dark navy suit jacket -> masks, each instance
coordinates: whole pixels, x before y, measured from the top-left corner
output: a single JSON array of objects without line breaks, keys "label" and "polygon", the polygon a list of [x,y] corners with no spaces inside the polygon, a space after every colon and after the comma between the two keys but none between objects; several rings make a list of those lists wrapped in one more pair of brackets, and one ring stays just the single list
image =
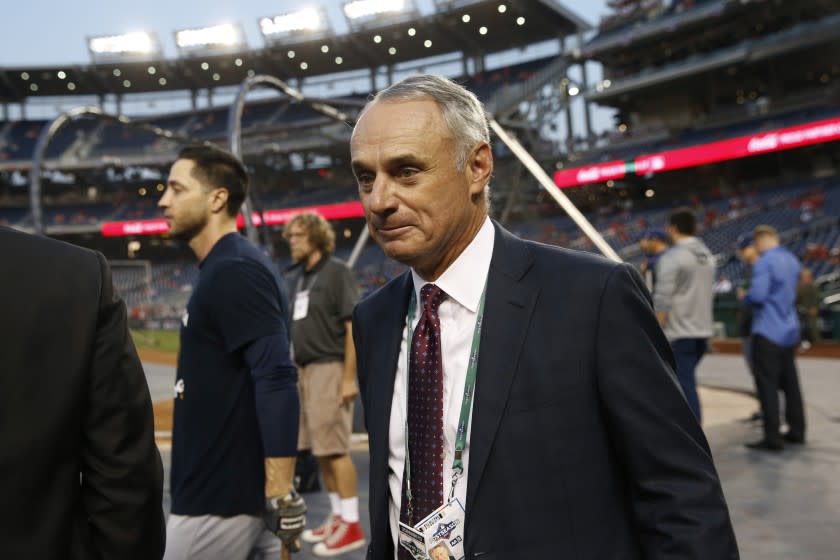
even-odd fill
[{"label": "dark navy suit jacket", "polygon": [[[613,263],[600,257],[524,241],[496,225],[495,244],[489,274],[471,431],[465,526],[465,547],[467,559],[642,559],[718,560],[739,558],[728,511],[706,439],[676,382],[672,354],[653,313],[649,295],[639,274],[631,266]],[[411,274],[406,272],[361,302],[355,310],[353,327],[360,384],[370,445],[370,499],[371,537],[368,560],[392,560],[394,552],[389,526],[388,432],[396,367],[412,284]]]}]

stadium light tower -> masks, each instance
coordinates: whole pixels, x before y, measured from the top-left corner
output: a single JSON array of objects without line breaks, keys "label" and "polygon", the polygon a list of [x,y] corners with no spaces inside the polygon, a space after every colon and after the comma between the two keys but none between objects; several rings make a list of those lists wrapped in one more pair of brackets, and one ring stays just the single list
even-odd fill
[{"label": "stadium light tower", "polygon": [[275,44],[287,39],[304,36],[311,37],[322,36],[332,32],[330,22],[324,9],[320,7],[306,7],[296,11],[269,17],[263,17],[258,20],[260,30],[267,44]]},{"label": "stadium light tower", "polygon": [[355,30],[418,17],[418,12],[413,0],[353,0],[342,5],[349,27]]},{"label": "stadium light tower", "polygon": [[243,27],[238,23],[224,23],[213,26],[180,30],[175,32],[175,40],[180,53],[187,56],[213,54],[237,51],[247,47]]},{"label": "stadium light tower", "polygon": [[89,53],[94,62],[108,62],[130,60],[144,60],[161,58],[161,44],[156,33],[141,31],[118,35],[88,37],[87,41]]}]

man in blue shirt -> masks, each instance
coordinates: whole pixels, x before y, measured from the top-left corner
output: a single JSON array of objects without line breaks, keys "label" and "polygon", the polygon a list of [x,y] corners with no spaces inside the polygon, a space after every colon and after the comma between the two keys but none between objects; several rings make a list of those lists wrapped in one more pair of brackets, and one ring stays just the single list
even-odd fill
[{"label": "man in blue shirt", "polygon": [[[752,337],[753,367],[763,416],[764,436],[762,440],[747,444],[748,448],[765,451],[778,451],[783,449],[783,441],[801,445],[805,440],[805,418],[794,354],[800,335],[800,327],[795,304],[799,274],[801,266],[797,258],[779,243],[779,238],[775,229],[767,224],[755,227],[753,234],[754,244],[760,255],[753,267],[750,288],[745,295],[741,292],[745,302],[753,307]],[[783,436],[780,432],[778,390],[785,393],[785,416],[789,429]]]},{"label": "man in blue shirt", "polygon": [[237,232],[236,218],[247,191],[248,176],[240,161],[231,154],[210,146],[185,147],[171,168],[166,189],[160,201],[171,235],[186,240],[199,261],[200,276],[182,319],[175,397],[171,478],[172,507],[167,526],[166,560],[241,558],[280,558],[282,545],[277,535],[290,543],[303,529],[305,506],[292,487],[300,411],[295,368],[290,357],[287,301],[284,286],[272,261]]}]

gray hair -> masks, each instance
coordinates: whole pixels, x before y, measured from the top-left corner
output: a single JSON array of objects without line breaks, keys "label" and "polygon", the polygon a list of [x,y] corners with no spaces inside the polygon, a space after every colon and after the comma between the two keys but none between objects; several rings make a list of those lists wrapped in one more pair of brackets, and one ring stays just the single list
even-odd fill
[{"label": "gray hair", "polygon": [[439,107],[443,119],[453,135],[456,147],[455,154],[455,163],[458,170],[464,170],[470,152],[479,142],[490,142],[489,128],[483,105],[474,94],[462,86],[444,77],[427,74],[422,74],[406,78],[378,92],[362,111],[359,118],[377,101],[411,101],[425,99],[432,99]]}]

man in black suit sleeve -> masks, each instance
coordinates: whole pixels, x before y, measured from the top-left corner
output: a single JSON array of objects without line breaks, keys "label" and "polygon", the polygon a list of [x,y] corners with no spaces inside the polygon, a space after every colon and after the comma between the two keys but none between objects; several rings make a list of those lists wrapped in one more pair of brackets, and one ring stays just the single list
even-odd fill
[{"label": "man in black suit sleeve", "polygon": [[124,303],[114,294],[109,268],[102,254],[0,227],[0,453],[0,496],[4,497],[0,517],[0,557],[52,559],[161,559],[165,542],[162,500],[163,470],[155,443],[151,401],[143,370],[128,331]]},{"label": "man in black suit sleeve", "polygon": [[[738,552],[729,514],[707,442],[676,381],[671,350],[657,322],[646,286],[634,268],[595,256],[520,240],[489,219],[488,185],[494,168],[487,124],[480,102],[463,87],[436,76],[412,76],[382,91],[362,111],[351,140],[352,163],[371,234],[387,255],[412,268],[357,305],[352,321],[361,390],[369,436],[371,538],[367,560],[408,559],[398,541],[401,523],[423,532],[426,546],[446,537],[449,546],[462,547],[466,559],[522,558],[735,560]],[[456,451],[461,418],[472,405],[464,452]],[[437,512],[457,521],[446,525],[414,522]]]}]

